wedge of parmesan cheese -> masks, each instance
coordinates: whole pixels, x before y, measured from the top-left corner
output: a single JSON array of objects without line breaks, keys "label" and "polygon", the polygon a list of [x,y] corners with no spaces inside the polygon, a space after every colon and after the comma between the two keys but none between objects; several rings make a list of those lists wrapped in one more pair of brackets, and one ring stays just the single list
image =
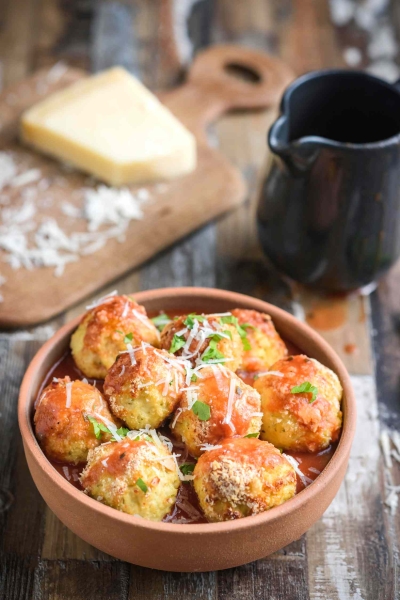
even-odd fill
[{"label": "wedge of parmesan cheese", "polygon": [[173,178],[190,172],[196,167],[196,142],[194,137],[164,105],[136,79],[122,68],[116,67],[77,82],[65,89],[55,93],[26,111],[21,118],[21,136],[23,141],[46,154],[57,158],[114,186]]}]

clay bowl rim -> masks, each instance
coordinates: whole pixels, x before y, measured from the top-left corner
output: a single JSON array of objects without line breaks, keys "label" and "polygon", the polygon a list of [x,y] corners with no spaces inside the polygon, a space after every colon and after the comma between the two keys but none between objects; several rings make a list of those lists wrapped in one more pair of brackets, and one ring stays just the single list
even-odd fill
[{"label": "clay bowl rim", "polygon": [[345,406],[342,433],[336,450],[328,464],[314,482],[285,503],[266,512],[233,521],[228,521],[219,523],[179,524],[149,521],[120,512],[91,498],[70,484],[51,464],[42,451],[35,437],[31,423],[32,387],[33,378],[54,346],[69,336],[81,320],[82,315],[73,319],[64,325],[41,347],[32,360],[25,374],[21,385],[18,403],[18,419],[23,442],[27,445],[39,467],[48,475],[54,484],[62,489],[66,496],[83,505],[104,516],[130,526],[177,535],[198,534],[216,534],[255,528],[267,522],[273,523],[285,517],[288,513],[301,510],[305,505],[312,502],[317,489],[329,486],[343,462],[347,460],[356,427],[356,401],[349,374],[341,360],[334,350],[320,335],[286,311],[259,299],[239,293],[210,288],[188,287],[172,287],[138,292],[133,294],[138,302],[145,303],[159,298],[190,297],[213,299],[235,304],[252,303],[253,309],[267,312],[273,319],[284,320],[290,328],[296,329],[301,336],[307,338],[328,356],[343,386]]}]

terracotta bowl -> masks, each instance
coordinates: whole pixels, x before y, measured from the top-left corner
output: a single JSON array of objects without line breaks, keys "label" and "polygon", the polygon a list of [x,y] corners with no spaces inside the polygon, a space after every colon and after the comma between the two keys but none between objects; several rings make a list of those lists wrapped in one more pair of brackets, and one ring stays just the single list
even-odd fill
[{"label": "terracotta bowl", "polygon": [[267,556],[297,539],[320,518],[334,498],[345,475],[356,424],[356,404],[349,376],[343,364],[331,347],[314,331],[283,310],[257,299],[227,291],[201,288],[168,288],[137,293],[134,298],[150,311],[184,310],[200,312],[223,312],[238,307],[266,312],[271,315],[279,333],[303,352],[334,370],[340,378],[344,390],[343,407],[344,418],[343,429],[339,444],[331,460],[315,482],[286,503],[267,512],[235,521],[215,524],[195,524],[183,525],[145,521],[110,508],[92,499],[73,487],[53,468],[42,452],[35,438],[31,422],[34,400],[41,382],[51,366],[67,347],[71,335],[80,320],[74,320],[63,327],[41,348],[32,361],[23,380],[20,392],[18,411],[19,423],[28,465],[36,486],[50,508],[68,528],[95,547],[115,557],[141,566],[164,570],[192,572],[224,569],[240,565]]}]

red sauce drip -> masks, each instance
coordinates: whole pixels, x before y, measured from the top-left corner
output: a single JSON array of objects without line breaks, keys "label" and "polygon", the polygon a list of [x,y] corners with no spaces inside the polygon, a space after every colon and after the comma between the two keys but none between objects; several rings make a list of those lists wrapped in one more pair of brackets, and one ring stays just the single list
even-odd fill
[{"label": "red sauce drip", "polygon": [[[163,519],[165,522],[182,523],[188,522],[193,523],[205,523],[206,519],[202,516],[196,493],[191,483],[184,482],[179,489],[176,504],[168,515]],[[299,462],[299,468],[304,476],[314,481],[329,462],[337,447],[336,442],[321,452],[317,453],[285,452]],[[62,378],[68,375],[72,380],[81,379],[85,377],[76,366],[69,350],[67,350],[55,364],[49,370],[40,387],[37,398],[39,398],[43,389],[52,381],[53,377]],[[71,484],[79,490],[84,491],[78,478],[85,464],[75,465],[62,464],[49,460],[53,467]],[[176,445],[170,434],[170,430],[166,427],[161,429],[161,433],[170,439],[174,445],[174,452],[183,456],[185,452],[180,445]],[[253,384],[255,373],[241,371],[237,374],[249,385]],[[96,386],[102,393],[104,381],[87,378],[88,382]],[[290,354],[299,354],[300,350],[289,343],[286,343]],[[304,485],[297,475],[297,494],[304,489]],[[194,462],[190,456],[183,462]],[[196,512],[200,517],[192,517]],[[184,509],[187,505],[189,513]],[[177,316],[178,312],[173,314]]]},{"label": "red sauce drip", "polygon": [[344,346],[344,351],[348,354],[354,354],[358,349],[356,345],[356,344],[349,343]]},{"label": "red sauce drip", "polygon": [[339,328],[346,322],[348,311],[348,299],[345,297],[332,296],[327,298],[322,298],[314,302],[310,310],[306,315],[306,320],[309,325],[315,329],[322,330],[331,330]]}]

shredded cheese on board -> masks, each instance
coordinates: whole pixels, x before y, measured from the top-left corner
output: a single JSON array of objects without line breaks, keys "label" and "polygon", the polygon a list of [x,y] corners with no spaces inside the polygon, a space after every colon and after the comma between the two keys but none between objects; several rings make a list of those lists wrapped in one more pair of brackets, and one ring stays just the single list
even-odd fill
[{"label": "shredded cheese on board", "polygon": [[[111,239],[124,240],[128,227],[133,220],[141,220],[143,216],[142,204],[150,198],[149,192],[145,187],[132,192],[127,188],[114,188],[101,185],[95,187],[78,189],[74,192],[78,205],[64,202],[60,208],[62,214],[67,217],[68,230],[71,231],[71,225],[77,225],[69,234],[63,228],[64,219],[47,217],[44,209],[53,204],[53,198],[42,198],[42,193],[49,187],[50,182],[44,178],[40,170],[36,168],[21,167],[17,163],[18,153],[0,152],[0,188],[3,192],[0,200],[4,207],[0,212],[0,248],[4,255],[3,259],[14,269],[26,269],[30,270],[46,267],[54,268],[55,276],[61,277],[67,264],[79,261],[81,257],[94,253],[103,247]],[[20,188],[19,197],[23,201],[17,205],[11,191]],[[4,206],[13,202],[13,208]],[[64,178],[59,177],[60,184]]]}]

